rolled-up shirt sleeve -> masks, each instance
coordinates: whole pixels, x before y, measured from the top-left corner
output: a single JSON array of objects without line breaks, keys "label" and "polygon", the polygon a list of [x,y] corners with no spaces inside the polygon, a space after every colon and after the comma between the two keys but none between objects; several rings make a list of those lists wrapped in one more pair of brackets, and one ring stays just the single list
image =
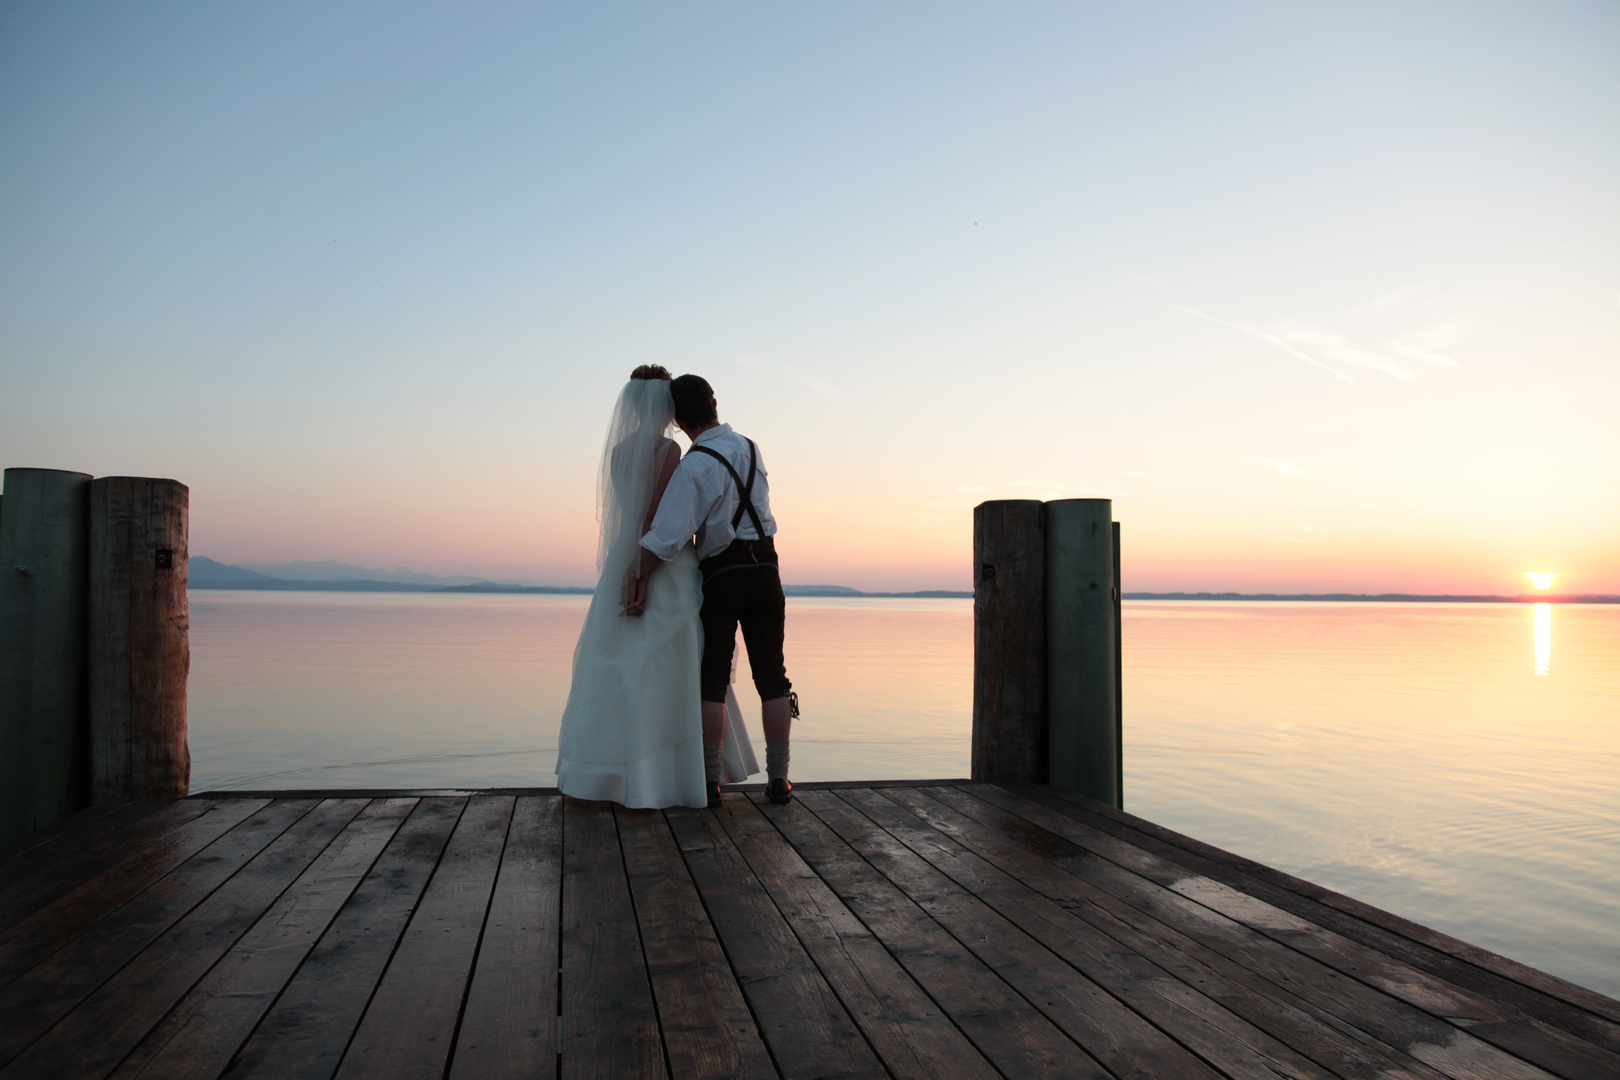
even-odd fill
[{"label": "rolled-up shirt sleeve", "polygon": [[694,468],[683,461],[675,470],[666,488],[649,530],[640,540],[640,546],[667,562],[691,539],[707,516],[713,499],[703,494]]}]

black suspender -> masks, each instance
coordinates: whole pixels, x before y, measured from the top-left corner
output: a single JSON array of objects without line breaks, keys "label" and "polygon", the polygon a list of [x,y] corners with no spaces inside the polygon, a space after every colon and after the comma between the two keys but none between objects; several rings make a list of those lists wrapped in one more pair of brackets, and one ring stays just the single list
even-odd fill
[{"label": "black suspender", "polygon": [[748,514],[759,539],[764,539],[766,535],[759,516],[752,501],[751,494],[757,468],[757,449],[754,443],[745,437],[750,449],[750,458],[748,476],[746,484],[727,458],[709,446],[693,445],[690,450],[707,454],[721,463],[736,483],[739,494],[739,504],[731,523],[734,533],[744,513]]}]

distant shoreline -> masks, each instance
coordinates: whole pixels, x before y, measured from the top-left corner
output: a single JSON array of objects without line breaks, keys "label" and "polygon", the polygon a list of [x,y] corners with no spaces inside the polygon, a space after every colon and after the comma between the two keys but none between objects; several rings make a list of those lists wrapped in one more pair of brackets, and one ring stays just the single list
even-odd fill
[{"label": "distant shoreline", "polygon": [[1620,604],[1620,596],[1596,594],[1568,594],[1474,595],[1388,593],[1384,594],[1282,594],[1260,593],[1256,594],[1199,592],[1195,593],[1178,592],[1168,593],[1130,592],[1122,594],[1125,600],[1207,601],[1292,601],[1315,602],[1367,602],[1500,603]]},{"label": "distant shoreline", "polygon": [[[1360,602],[1381,603],[1620,604],[1620,596],[1593,594],[1559,595],[1531,595],[1373,594],[1295,594],[1215,592],[1126,592],[1122,599],[1137,601],[1222,602]],[[524,586],[487,583],[447,586],[369,580],[337,581],[268,580],[193,584],[188,587],[194,591],[354,592],[372,593],[593,595],[594,588],[579,586]],[[949,590],[924,590],[905,592],[869,592],[841,586],[785,586],[784,591],[789,597],[810,598],[941,599],[973,599],[973,592]]]},{"label": "distant shoreline", "polygon": [[[243,567],[224,564],[203,556],[192,556],[188,561],[189,588],[261,591],[490,594],[593,595],[594,587],[541,585],[515,582],[469,581],[465,578],[418,580],[425,576],[401,568],[395,574],[419,579],[402,581],[355,576],[332,580],[278,578]],[[1470,603],[1620,603],[1620,595],[1538,595],[1364,594],[1330,593],[1294,594],[1218,592],[1126,592],[1124,600],[1188,601],[1413,602]],[[783,585],[786,596],[824,598],[973,599],[972,590],[864,591],[845,586],[825,584],[797,585]],[[346,564],[331,562],[282,564],[287,568],[327,570],[356,575],[384,572]]]}]

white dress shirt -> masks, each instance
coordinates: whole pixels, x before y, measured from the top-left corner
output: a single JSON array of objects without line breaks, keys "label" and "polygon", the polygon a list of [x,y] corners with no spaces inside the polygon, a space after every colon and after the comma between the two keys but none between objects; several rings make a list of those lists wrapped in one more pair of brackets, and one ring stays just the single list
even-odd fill
[{"label": "white dress shirt", "polygon": [[[696,555],[701,560],[723,551],[735,539],[759,539],[750,517],[745,509],[734,532],[731,522],[739,506],[738,486],[721,463],[705,453],[688,451],[673,472],[650,528],[639,544],[667,563],[694,534],[699,534]],[[750,452],[748,441],[723,423],[700,434],[693,444],[714,449],[726,458],[746,485],[748,479]],[[777,531],[769,506],[767,475],[762,456],[757,456],[751,499],[767,538]]]}]

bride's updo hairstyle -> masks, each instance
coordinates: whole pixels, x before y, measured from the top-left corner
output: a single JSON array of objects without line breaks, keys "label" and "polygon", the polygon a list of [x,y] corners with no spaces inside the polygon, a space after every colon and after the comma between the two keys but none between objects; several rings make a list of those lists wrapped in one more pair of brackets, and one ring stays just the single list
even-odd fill
[{"label": "bride's updo hairstyle", "polygon": [[644,365],[635,368],[630,375],[630,380],[657,380],[670,381],[672,377],[667,369],[660,365]]},{"label": "bride's updo hairstyle", "polygon": [[705,379],[693,374],[685,374],[673,380],[670,387],[677,421],[683,428],[702,428],[715,421],[716,413],[712,389]]}]

